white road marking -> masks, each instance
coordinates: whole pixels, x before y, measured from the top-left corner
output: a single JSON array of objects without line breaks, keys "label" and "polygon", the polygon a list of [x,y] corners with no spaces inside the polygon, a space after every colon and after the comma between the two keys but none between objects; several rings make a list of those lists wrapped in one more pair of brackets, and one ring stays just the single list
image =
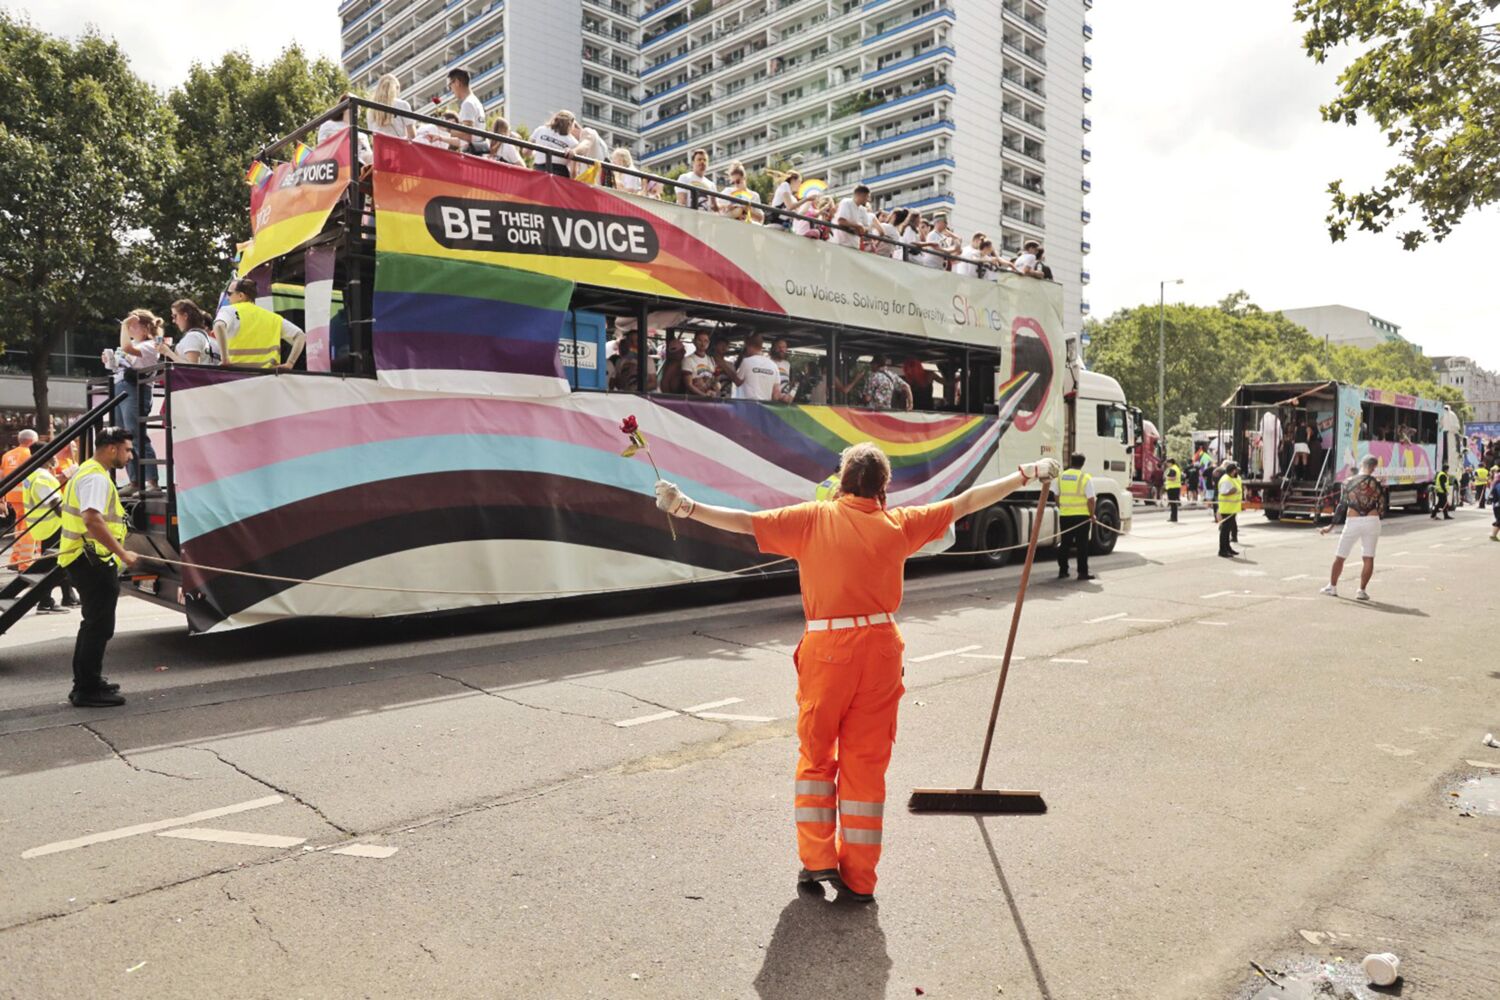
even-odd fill
[{"label": "white road marking", "polygon": [[1172,620],[1148,618],[1125,618],[1121,620],[1126,623],[1169,623]]},{"label": "white road marking", "polygon": [[1118,613],[1087,620],[1083,623],[1088,624],[1094,624],[1112,620],[1126,617],[1130,613],[1122,611]]},{"label": "white road marking", "polygon": [[1049,661],[1053,663],[1072,664],[1088,664],[1087,660],[1083,659],[1053,658]]},{"label": "white road marking", "polygon": [[1435,549],[1443,546],[1445,543],[1440,542],[1427,546],[1431,549]]},{"label": "white road marking", "polygon": [[396,847],[356,843],[343,847],[331,849],[329,853],[356,857],[378,859],[389,858],[400,850]]},{"label": "white road marking", "polygon": [[626,728],[677,717],[681,714],[675,711],[666,711],[656,714],[620,721],[613,723],[620,728]]},{"label": "white road marking", "polygon": [[1392,554],[1391,558],[1397,558],[1411,554],[1409,551],[1402,551],[1404,552],[1396,553]]},{"label": "white road marking", "polygon": [[262,798],[170,819],[151,822],[89,835],[80,838],[52,843],[23,851],[20,857],[27,859],[43,856],[134,836],[191,824],[277,804],[283,801],[281,795],[271,795]]},{"label": "white road marking", "polygon": [[1287,596],[1283,599],[1299,601],[1313,601],[1317,598],[1309,596]]},{"label": "white road marking", "polygon": [[[964,653],[959,655],[963,658],[967,658],[998,661],[1003,661],[1004,657],[1002,654]],[[1026,659],[1024,655],[1013,655],[1011,658],[1012,662],[1022,661]]]},{"label": "white road marking", "polygon": [[1281,578],[1282,582],[1288,582],[1303,579],[1307,579],[1311,578],[1310,574],[1302,573]]},{"label": "white road marking", "polygon": [[274,835],[207,828],[188,828],[170,830],[158,833],[159,837],[177,838],[208,842],[271,848],[287,848],[296,846],[305,842],[306,838]]},{"label": "white road marking", "polygon": [[763,723],[775,721],[774,717],[768,717],[730,714],[713,712],[696,713],[698,717],[706,720]]},{"label": "white road marking", "polygon": [[1228,623],[1217,621],[1199,620],[1195,623],[1205,626],[1222,627],[1227,627]]},{"label": "white road marking", "polygon": [[919,663],[926,662],[953,655],[961,654],[982,648],[980,644],[975,644],[967,646],[938,652],[925,655],[920,657],[910,658],[907,662],[914,663]]},{"label": "white road marking", "polygon": [[1210,599],[1225,596],[1234,595],[1238,595],[1242,592],[1235,590],[1223,590],[1208,594],[1200,595],[1200,599]]},{"label": "white road marking", "polygon": [[735,704],[741,703],[744,699],[736,698],[728,698],[687,708],[682,711],[686,714],[697,714],[704,711],[724,707]]}]

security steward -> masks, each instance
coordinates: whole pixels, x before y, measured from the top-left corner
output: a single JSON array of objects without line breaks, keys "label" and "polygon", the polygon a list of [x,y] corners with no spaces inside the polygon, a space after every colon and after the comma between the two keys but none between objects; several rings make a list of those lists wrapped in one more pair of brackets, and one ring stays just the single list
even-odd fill
[{"label": "security steward", "polygon": [[65,487],[61,512],[61,542],[57,561],[65,568],[82,601],[82,616],[73,657],[73,686],[68,699],[74,707],[106,707],[123,705],[126,699],[103,677],[103,657],[108,642],[114,634],[116,609],[120,591],[120,570],[133,568],[139,557],[123,548],[128,523],[114,483],[114,472],[125,467],[133,455],[132,434],[123,428],[103,428],[96,436],[93,456],[81,465]]},{"label": "security steward", "polygon": [[1058,579],[1069,577],[1069,550],[1076,550],[1077,577],[1081,582],[1097,578],[1088,571],[1088,560],[1096,502],[1096,494],[1091,475],[1083,471],[1086,457],[1082,454],[1072,454],[1068,468],[1058,479],[1058,505],[1061,533],[1057,549]]},{"label": "security steward", "polygon": [[837,470],[820,483],[815,490],[815,501],[829,501],[835,499],[840,476]]},{"label": "security steward", "polygon": [[1446,469],[1440,469],[1437,473],[1434,483],[1430,517],[1436,520],[1440,511],[1444,519],[1451,519],[1449,504],[1449,498],[1451,487],[1451,479]]},{"label": "security steward", "polygon": [[1169,512],[1169,522],[1177,523],[1181,493],[1183,474],[1179,465],[1172,459],[1168,459],[1164,474],[1164,484],[1168,502]]},{"label": "security steward", "polygon": [[[229,286],[230,304],[221,309],[215,318],[214,329],[226,365],[253,368],[291,370],[305,347],[305,334],[298,326],[254,302],[258,292],[257,282],[248,278],[237,278]],[[292,345],[286,362],[281,362],[280,344],[284,339]]]},{"label": "security steward", "polygon": [[[56,555],[60,538],[63,489],[56,473],[62,457],[58,453],[46,465],[35,470],[22,481],[24,509],[30,512],[27,518],[28,529],[36,548],[37,556],[31,567],[32,573],[44,576],[50,573],[56,564]],[[37,608],[39,614],[66,613],[66,607],[57,604],[54,597],[56,583],[49,583],[41,593]],[[64,585],[65,595],[72,592]]]},{"label": "security steward", "polygon": [[1490,474],[1489,469],[1481,463],[1475,470],[1474,474],[1476,491],[1479,497],[1479,506],[1482,510],[1486,505],[1488,499]]},{"label": "security steward", "polygon": [[904,643],[894,617],[902,598],[904,565],[910,555],[942,536],[953,521],[988,507],[1032,480],[1055,477],[1059,466],[1051,458],[1023,465],[1011,476],[974,487],[956,497],[929,505],[888,509],[884,503],[891,473],[888,457],[872,443],[858,443],[843,452],[837,498],[755,513],[694,502],[670,481],[656,482],[657,506],[668,513],[732,532],[754,535],[761,552],[790,556],[798,561],[806,621],[805,631],[793,657],[798,672],[799,757],[795,778],[794,814],[800,860],[799,886],[822,893],[824,883],[856,902],[873,901],[882,840],[886,772],[891,756],[902,684]]},{"label": "security steward", "polygon": [[1239,552],[1231,548],[1231,538],[1237,537],[1237,516],[1243,507],[1243,490],[1236,461],[1227,461],[1223,467],[1223,473],[1218,480],[1216,491],[1217,499],[1216,519],[1219,525],[1219,556],[1228,558],[1239,555]]}]

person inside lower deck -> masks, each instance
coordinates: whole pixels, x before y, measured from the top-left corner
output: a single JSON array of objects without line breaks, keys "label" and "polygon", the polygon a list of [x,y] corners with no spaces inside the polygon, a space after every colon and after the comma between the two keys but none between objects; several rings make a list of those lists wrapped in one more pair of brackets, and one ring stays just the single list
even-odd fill
[{"label": "person inside lower deck", "polygon": [[872,901],[883,836],[886,773],[892,750],[902,685],[904,644],[894,616],[901,602],[906,558],[943,535],[954,520],[991,506],[1027,483],[1057,476],[1058,464],[1049,458],[1021,466],[1015,474],[974,487],[954,498],[925,506],[886,508],[886,490],[892,474],[887,456],[873,444],[860,443],[843,451],[836,497],[756,513],[695,502],[669,481],[656,482],[657,505],[667,513],[728,531],[754,536],[761,552],[797,559],[807,625],[793,658],[798,671],[799,749],[793,802],[798,851],[803,867],[797,882],[821,893],[824,882],[859,902]]}]

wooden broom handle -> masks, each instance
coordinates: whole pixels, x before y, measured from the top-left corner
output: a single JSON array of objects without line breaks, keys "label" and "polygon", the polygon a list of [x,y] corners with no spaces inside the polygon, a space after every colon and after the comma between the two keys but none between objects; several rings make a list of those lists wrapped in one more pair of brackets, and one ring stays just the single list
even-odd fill
[{"label": "wooden broom handle", "polygon": [[976,791],[982,788],[1008,672],[1011,664],[1012,654],[1030,574],[1033,564],[1050,489],[1050,480],[1043,479],[1019,585],[995,696],[990,716],[977,776],[973,787]]}]

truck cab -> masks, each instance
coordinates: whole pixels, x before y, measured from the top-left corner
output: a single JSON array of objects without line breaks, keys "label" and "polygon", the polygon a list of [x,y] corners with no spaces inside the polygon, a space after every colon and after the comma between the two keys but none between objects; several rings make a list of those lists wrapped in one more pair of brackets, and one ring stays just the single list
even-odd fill
[{"label": "truck cab", "polygon": [[1068,457],[1077,452],[1085,456],[1084,470],[1091,474],[1097,494],[1095,519],[1107,527],[1095,531],[1092,551],[1103,555],[1112,551],[1120,533],[1129,531],[1132,512],[1132,499],[1127,487],[1132,474],[1133,455],[1138,443],[1137,432],[1140,422],[1133,417],[1121,385],[1111,377],[1084,369],[1074,356],[1070,356],[1066,383],[1067,425],[1065,448],[1062,463],[1066,468]]}]

